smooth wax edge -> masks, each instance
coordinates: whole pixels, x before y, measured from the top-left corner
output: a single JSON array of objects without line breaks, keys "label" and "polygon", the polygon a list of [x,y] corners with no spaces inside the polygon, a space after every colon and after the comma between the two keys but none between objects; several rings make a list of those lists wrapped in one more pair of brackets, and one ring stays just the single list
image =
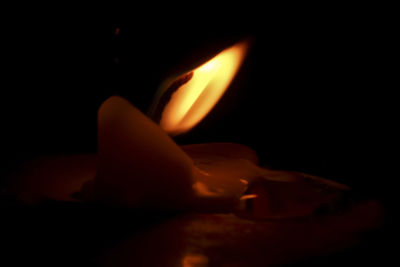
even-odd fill
[{"label": "smooth wax edge", "polygon": [[101,106],[98,113],[98,147],[99,163],[98,171],[93,183],[92,198],[111,204],[124,205],[136,207],[153,206],[159,208],[177,208],[188,203],[192,197],[193,171],[193,162],[186,154],[163,130],[129,102],[121,97],[114,96],[107,99]]}]

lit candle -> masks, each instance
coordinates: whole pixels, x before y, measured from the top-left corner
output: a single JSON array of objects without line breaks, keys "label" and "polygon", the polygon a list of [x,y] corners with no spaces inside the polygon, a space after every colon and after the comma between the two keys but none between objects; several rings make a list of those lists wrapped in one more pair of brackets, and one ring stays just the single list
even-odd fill
[{"label": "lit candle", "polygon": [[[144,114],[126,100],[117,96],[110,97],[100,106],[98,114],[98,155],[88,156],[78,159],[69,158],[62,168],[55,168],[64,174],[40,172],[27,177],[39,177],[41,184],[39,192],[29,185],[39,180],[26,179],[27,183],[21,183],[24,199],[32,199],[40,195],[53,199],[71,201],[73,192],[80,191],[80,199],[110,205],[170,210],[235,211],[242,213],[249,207],[254,215],[260,217],[280,217],[310,214],[322,204],[332,202],[339,192],[349,188],[337,183],[316,177],[290,172],[271,170],[259,167],[256,153],[251,149],[240,144],[226,143],[196,144],[179,147],[171,137],[189,131],[205,117],[222,96],[242,64],[248,46],[247,42],[242,42],[226,49],[197,68],[168,81],[162,86],[150,111],[150,118]],[[62,170],[75,170],[70,164],[78,165],[77,170],[82,169],[82,164],[86,166],[84,175],[78,175],[74,172],[66,172]],[[44,161],[43,166],[54,165],[54,160]],[[59,181],[51,178],[55,176],[62,177]]]}]

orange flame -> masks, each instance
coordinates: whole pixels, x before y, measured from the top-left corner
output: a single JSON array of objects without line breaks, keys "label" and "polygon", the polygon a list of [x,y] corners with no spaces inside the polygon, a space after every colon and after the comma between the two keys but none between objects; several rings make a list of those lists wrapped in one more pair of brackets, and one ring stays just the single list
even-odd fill
[{"label": "orange flame", "polygon": [[181,86],[178,90],[173,93],[170,100],[166,105],[161,116],[160,125],[167,133],[174,135],[180,134],[188,131],[200,122],[210,111],[216,104],[222,96],[230,84],[242,63],[248,48],[247,42],[242,42],[224,50],[202,65],[192,71],[193,75],[189,81]]}]

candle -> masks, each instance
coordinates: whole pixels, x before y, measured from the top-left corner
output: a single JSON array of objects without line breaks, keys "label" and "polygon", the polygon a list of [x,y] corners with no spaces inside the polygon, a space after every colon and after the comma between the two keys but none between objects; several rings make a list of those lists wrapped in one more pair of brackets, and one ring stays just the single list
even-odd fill
[{"label": "candle", "polygon": [[[98,154],[79,158],[61,159],[63,168],[56,168],[55,172],[40,172],[33,175],[24,175],[34,179],[26,179],[19,188],[21,198],[31,200],[43,197],[60,200],[73,201],[72,193],[80,190],[79,199],[108,205],[169,210],[232,211],[262,218],[300,216],[312,213],[322,205],[329,204],[343,191],[348,190],[347,186],[323,179],[298,173],[267,169],[259,167],[256,153],[251,149],[240,144],[224,143],[198,144],[178,146],[171,137],[189,131],[205,117],[222,96],[242,64],[248,48],[248,42],[242,42],[224,50],[197,68],[179,75],[162,85],[150,110],[148,117],[126,100],[117,96],[110,97],[100,106],[98,114]],[[40,163],[44,166],[54,165],[54,159]],[[83,169],[82,164],[87,168],[78,175],[73,166],[78,166],[76,170]],[[55,175],[63,179],[52,179]],[[37,186],[29,186],[36,182]]]},{"label": "candle", "polygon": [[[308,215],[334,204],[349,187],[317,177],[294,172],[275,170],[261,167],[255,151],[241,144],[223,143],[194,144],[179,146],[171,137],[190,130],[210,111],[209,103],[215,103],[211,89],[220,89],[217,76],[207,78],[215,64],[207,63],[202,70],[209,83],[205,83],[203,88],[197,86],[198,68],[185,73],[165,85],[167,90],[160,94],[149,117],[145,115],[125,99],[115,96],[108,99],[101,105],[98,115],[98,155],[79,155],[45,158],[33,162],[23,172],[19,178],[24,179],[15,189],[23,201],[32,202],[50,199],[68,203],[51,202],[50,209],[28,211],[28,216],[15,216],[14,212],[6,213],[4,219],[13,222],[22,221],[21,228],[16,234],[7,228],[12,241],[4,244],[21,243],[20,237],[27,233],[29,252],[34,258],[51,255],[55,247],[57,259],[72,258],[71,262],[83,262],[74,258],[76,254],[85,255],[93,265],[93,258],[107,259],[108,265],[144,265],[148,266],[173,265],[264,265],[289,262],[339,250],[357,241],[358,233],[369,231],[378,224],[381,216],[379,208],[374,202],[361,205],[348,205],[341,212],[299,220],[276,221],[259,219],[284,218]],[[152,223],[160,211],[189,211],[191,212]],[[185,92],[197,88],[194,100],[184,98]],[[29,246],[38,247],[37,239],[46,244],[51,250],[40,248],[32,250]],[[235,72],[231,71],[223,87],[227,87]],[[118,207],[128,207],[133,209],[105,209],[103,205]],[[189,102],[190,106],[181,113],[174,113],[180,110]],[[226,60],[244,59],[240,54]],[[229,73],[221,70],[215,73]],[[18,209],[17,213],[27,211]],[[146,213],[139,212],[144,208]]]}]

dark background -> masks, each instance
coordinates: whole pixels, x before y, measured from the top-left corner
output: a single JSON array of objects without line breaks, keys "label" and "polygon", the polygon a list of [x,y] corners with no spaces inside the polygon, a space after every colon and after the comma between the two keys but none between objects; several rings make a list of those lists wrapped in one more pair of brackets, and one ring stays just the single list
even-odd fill
[{"label": "dark background", "polygon": [[340,10],[324,8],[317,12],[304,8],[300,10],[294,9],[266,9],[259,12],[244,10],[240,13],[206,13],[193,15],[178,11],[174,13],[163,12],[161,16],[140,16],[138,10],[127,16],[120,14],[116,16],[82,16],[54,14],[48,16],[36,15],[23,19],[19,17],[9,21],[3,34],[6,45],[3,55],[6,59],[5,78],[2,91],[2,131],[4,135],[1,142],[7,173],[17,170],[23,161],[42,155],[88,153],[96,153],[96,113],[100,103],[113,94],[122,95],[145,112],[149,106],[156,90],[164,79],[188,66],[194,66],[227,46],[245,38],[251,38],[253,42],[250,52],[231,87],[208,117],[189,133],[176,139],[181,144],[221,141],[236,142],[250,146],[257,152],[263,165],[312,173],[340,181],[366,192],[383,197],[387,196],[386,188],[387,178],[377,177],[372,168],[382,156],[377,150],[386,138],[384,116],[381,111],[384,77],[383,70],[388,37],[384,23],[373,14],[363,14],[362,9]]}]

